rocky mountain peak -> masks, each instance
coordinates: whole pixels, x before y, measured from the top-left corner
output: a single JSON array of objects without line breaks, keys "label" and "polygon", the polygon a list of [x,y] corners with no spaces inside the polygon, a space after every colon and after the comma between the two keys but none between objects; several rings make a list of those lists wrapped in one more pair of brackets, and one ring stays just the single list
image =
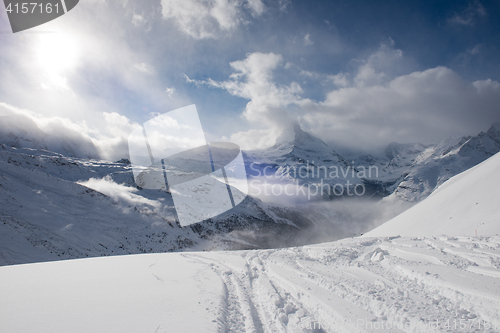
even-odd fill
[{"label": "rocky mountain peak", "polygon": [[306,150],[331,149],[327,144],[320,139],[315,137],[308,133],[302,130],[301,126],[298,122],[294,122],[286,128],[283,132],[278,138],[273,148],[277,148],[281,147],[283,148],[287,146],[291,148],[300,148]]},{"label": "rocky mountain peak", "polygon": [[496,139],[496,141],[500,142],[500,122],[497,122],[493,124],[492,125],[488,130],[487,133],[491,138]]}]

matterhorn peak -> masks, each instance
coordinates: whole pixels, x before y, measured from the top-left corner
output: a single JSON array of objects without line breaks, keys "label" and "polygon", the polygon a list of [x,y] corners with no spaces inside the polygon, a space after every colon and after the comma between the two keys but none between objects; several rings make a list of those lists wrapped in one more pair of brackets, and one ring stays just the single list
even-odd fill
[{"label": "matterhorn peak", "polygon": [[323,149],[327,147],[329,148],[327,144],[320,139],[315,137],[304,131],[302,129],[300,125],[297,121],[293,121],[285,128],[281,135],[277,138],[276,142],[275,147],[281,147],[285,145],[293,147],[298,147],[306,149],[311,148],[314,150],[319,148]]},{"label": "matterhorn peak", "polygon": [[302,163],[310,162],[314,164],[322,164],[327,165],[336,164],[344,166],[351,165],[348,161],[336,152],[322,140],[304,131],[298,122],[294,121],[289,123],[277,140],[274,146],[258,153],[256,156],[262,160],[267,160],[280,161],[280,163],[287,163],[295,165],[299,160]]}]

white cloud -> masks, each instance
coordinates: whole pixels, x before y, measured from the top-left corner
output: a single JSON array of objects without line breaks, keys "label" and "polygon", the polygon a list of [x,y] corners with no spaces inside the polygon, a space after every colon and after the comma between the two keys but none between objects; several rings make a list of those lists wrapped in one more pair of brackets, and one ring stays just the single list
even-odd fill
[{"label": "white cloud", "polygon": [[139,191],[137,188],[127,186],[123,184],[119,184],[113,181],[113,180],[109,175],[104,178],[100,179],[92,178],[86,181],[82,181],[78,182],[78,184],[91,188],[106,195],[110,197],[117,202],[123,202],[130,205],[147,205],[151,206],[156,209],[160,208],[162,204],[158,201],[148,199],[138,194],[135,193]]},{"label": "white cloud", "polygon": [[[50,34],[27,34],[21,39],[16,37],[2,47],[0,66],[2,77],[0,84],[0,102],[6,102],[19,108],[33,111],[28,117],[33,120],[41,130],[56,134],[60,129],[62,138],[78,139],[65,129],[70,129],[91,139],[105,159],[116,160],[128,156],[127,138],[131,120],[123,122],[119,119],[119,114],[134,115],[136,121],[146,122],[148,110],[164,112],[189,103],[183,94],[164,88],[172,85],[168,77],[157,75],[166,66],[153,55],[156,48],[148,46],[149,41],[144,41],[145,34],[155,40],[163,31],[146,32],[142,29],[136,29],[130,20],[140,20],[138,13],[149,25],[156,20],[162,23],[160,2],[114,3],[103,1],[98,3],[82,4],[77,11],[72,11],[72,20],[52,20],[41,30],[54,31]],[[66,122],[54,120],[64,118]],[[71,125],[80,126],[76,130]]]},{"label": "white cloud", "polygon": [[460,13],[456,13],[448,20],[448,24],[458,26],[474,26],[478,19],[485,17],[487,13],[484,7],[480,2],[476,0],[471,2],[466,9],[465,9]]},{"label": "white cloud", "polygon": [[472,47],[467,49],[466,51],[459,54],[456,58],[457,62],[462,66],[466,66],[469,63],[476,57],[480,56],[483,48],[483,44],[476,44],[476,45]]},{"label": "white cloud", "polygon": [[[214,87],[225,89],[234,96],[242,97],[250,100],[243,114],[246,119],[258,126],[264,125],[271,128],[263,130],[254,130],[246,133],[242,132],[231,137],[232,140],[244,147],[250,147],[251,145],[243,141],[243,136],[247,140],[258,146],[268,146],[274,142],[274,138],[286,124],[283,120],[287,114],[286,107],[301,100],[298,94],[302,92],[302,89],[298,83],[292,82],[288,85],[279,85],[273,81],[273,71],[282,67],[283,60],[282,56],[271,53],[266,54],[257,52],[248,55],[246,59],[229,63],[235,72],[231,75],[227,81],[222,82],[218,82],[211,80],[206,81],[186,80],[199,84],[207,84]],[[271,127],[269,123],[273,123]]]},{"label": "white cloud", "polygon": [[500,90],[500,83],[496,81],[490,80],[492,79],[489,79],[485,80],[479,80],[472,83],[472,84],[476,89],[479,95],[481,96],[493,94],[498,93]]},{"label": "white cloud", "polygon": [[266,8],[262,1],[260,0],[248,0],[248,7],[251,9],[253,17],[254,16],[259,16],[263,14]]},{"label": "white cloud", "polygon": [[478,44],[473,47],[473,48],[468,51],[471,55],[476,55],[480,53],[481,52],[482,44]]},{"label": "white cloud", "polygon": [[231,140],[246,148],[261,148],[272,145],[283,127],[297,117],[307,130],[336,146],[350,148],[367,149],[380,148],[392,141],[409,142],[417,141],[424,142],[440,140],[452,135],[474,134],[485,129],[494,122],[499,120],[498,106],[500,102],[500,83],[490,80],[468,82],[449,68],[439,67],[397,76],[390,65],[403,59],[402,52],[383,45],[381,49],[360,63],[351,85],[346,74],[342,73],[329,77],[339,88],[328,92],[323,101],[315,101],[302,97],[302,90],[298,84],[292,81],[289,85],[279,85],[274,82],[274,71],[281,68],[282,59],[281,55],[256,53],[248,55],[246,59],[231,63],[234,72],[226,82],[207,81],[213,86],[225,89],[232,94],[250,100],[242,116],[255,124],[265,124],[262,128],[233,134]]},{"label": "white cloud", "polygon": [[134,70],[138,71],[142,73],[150,75],[154,75],[155,73],[155,71],[153,67],[152,66],[145,63],[138,63],[133,65]]},{"label": "white cloud", "polygon": [[265,11],[265,7],[261,0],[250,0],[246,1],[240,0],[162,0],[162,14],[165,19],[170,19],[174,20],[180,30],[190,36],[196,39],[217,38],[223,32],[228,32],[234,29],[239,25],[247,22],[245,9],[248,8],[252,16],[255,17],[262,15]]},{"label": "white cloud", "polygon": [[141,26],[145,24],[146,22],[146,21],[142,15],[137,14],[133,14],[132,19],[132,21],[133,25],[137,26]]},{"label": "white cloud", "polygon": [[167,87],[165,91],[168,97],[171,98],[175,95],[176,91],[176,89],[172,87]]},{"label": "white cloud", "polygon": [[499,118],[498,107],[500,100],[500,83],[491,80],[467,82],[449,68],[438,67],[397,77],[386,84],[344,88],[330,92],[322,103],[305,102],[300,104],[303,109],[302,118],[315,133],[326,140],[345,147],[370,149],[382,146],[392,141],[407,142],[426,142],[440,140],[452,135],[473,134],[485,129]]},{"label": "white cloud", "polygon": [[329,75],[327,76],[329,80],[330,80],[338,87],[342,87],[340,88],[346,87],[349,85],[349,81],[348,77],[349,76],[344,73],[339,73],[335,75]]},{"label": "white cloud", "polygon": [[[176,91],[171,87],[175,81],[168,82],[168,68],[172,73],[178,58],[158,57],[160,46],[142,43],[145,35],[149,41],[164,37],[168,48],[179,48],[191,54],[190,59],[182,64],[194,63],[206,55],[196,53],[195,41],[187,41],[175,31],[163,37],[164,32],[154,28],[146,35],[129,34],[144,31],[133,26],[144,21],[156,28],[159,18],[163,26],[173,23],[183,32],[195,38],[217,38],[237,29],[253,18],[265,15],[267,9],[261,0],[164,0],[160,2],[127,2],[126,9],[117,15],[94,15],[115,12],[116,8],[107,1],[85,5],[72,14],[72,20],[57,20],[47,23],[47,29],[70,36],[75,46],[58,41],[55,48],[37,44],[38,35],[24,35],[23,40],[14,39],[2,49],[2,100],[31,110],[48,119],[59,117],[81,127],[77,130],[89,136],[110,160],[127,156],[126,139],[132,121],[112,111],[118,110],[128,115],[134,113],[136,121],[145,121],[149,111],[167,111],[189,103],[183,89]],[[254,53],[230,64],[234,72],[227,80],[195,82],[225,89],[234,95],[249,100],[242,116],[256,128],[252,131],[235,133],[232,138],[246,148],[270,146],[284,125],[293,118],[299,117],[304,125],[324,139],[348,145],[376,145],[388,140],[418,140],[460,132],[474,132],[485,127],[492,118],[493,105],[498,105],[498,82],[488,80],[467,82],[449,69],[442,67],[421,71],[408,70],[402,51],[393,48],[393,42],[388,42],[368,58],[351,62],[356,70],[339,73],[315,73],[305,70],[298,74],[297,67],[285,64],[283,57],[278,54]],[[309,101],[302,88],[304,77],[291,77],[296,74],[308,76],[306,82],[331,80],[320,88],[335,86],[317,101]],[[49,55],[36,61],[41,45],[49,54],[55,52],[72,62],[54,61]],[[487,14],[478,2],[472,2],[471,10],[475,21]],[[320,38],[317,31],[307,38],[319,45]],[[46,78],[47,69],[60,74],[59,78]],[[469,49],[470,56],[480,54],[480,47]],[[212,59],[203,59],[200,66],[216,62]],[[303,43],[304,35],[297,35],[297,46]],[[459,14],[463,22],[468,20],[466,11]],[[305,58],[301,66],[310,69]],[[290,1],[279,1],[284,7]],[[200,73],[199,67],[189,73]],[[61,126],[72,127],[64,122]]]},{"label": "white cloud", "polygon": [[86,131],[92,139],[94,143],[100,150],[103,158],[114,161],[128,156],[128,136],[137,125],[137,124],[126,117],[115,112],[102,112],[100,115],[101,120],[97,126],[97,122],[93,123],[91,129],[87,126]]},{"label": "white cloud", "polygon": [[[31,122],[36,125],[40,131],[36,129],[25,134],[30,141],[43,141],[49,150],[65,153],[64,147],[70,147],[74,154],[79,157],[94,156],[98,154],[102,158],[110,160],[117,160],[128,156],[128,152],[127,139],[129,134],[137,124],[132,122],[126,117],[115,112],[108,113],[104,112],[96,115],[91,125],[85,122],[77,123],[67,118],[54,116],[45,116],[25,109],[21,109],[5,103],[0,103],[0,116],[17,116],[16,126],[20,128],[24,126],[29,126]],[[9,128],[5,129],[3,125],[3,119],[0,118],[0,126],[4,132],[14,131],[14,134],[18,134],[18,129]]]},{"label": "white cloud", "polygon": [[67,78],[56,74],[47,73],[47,74],[40,76],[44,78],[43,82],[40,83],[40,88],[44,90],[54,90],[67,91],[71,91],[70,87],[69,87]]},{"label": "white cloud", "polygon": [[302,92],[300,85],[296,82],[292,82],[288,85],[279,85],[273,81],[273,71],[282,65],[283,60],[281,55],[277,55],[272,53],[266,54],[257,52],[249,55],[244,60],[232,62],[230,65],[235,71],[227,81],[221,82],[209,81],[210,85],[226,89],[233,95],[249,99],[244,115],[248,120],[259,123],[262,119],[268,121],[272,118],[272,114],[279,111],[279,109],[287,106],[299,100],[298,94]]},{"label": "white cloud", "polygon": [[312,45],[315,44],[311,41],[310,34],[306,34],[304,37],[304,43],[306,46],[308,45]]},{"label": "white cloud", "polygon": [[162,20],[158,11],[161,7],[159,2],[151,8],[147,3],[128,3],[126,8],[121,8],[107,1],[97,3],[79,5],[77,11],[72,11],[72,20],[52,20],[43,30],[55,32],[48,34],[29,34],[22,39],[14,38],[12,43],[4,44],[1,51],[1,63],[0,102],[4,101],[48,116],[60,116],[69,118],[76,122],[84,120],[91,122],[94,112],[130,112],[134,105],[128,109],[124,101],[140,96],[145,105],[137,105],[137,111],[143,106],[153,108],[167,108],[174,104],[184,104],[184,101],[176,102],[184,97],[178,95],[170,101],[165,95],[165,86],[171,82],[164,77],[145,75],[157,72],[157,66],[165,66],[161,62],[155,61],[151,47],[138,47],[144,33],[151,37],[152,33],[137,30],[130,22],[134,12],[139,13],[149,22],[153,20],[156,12],[156,20]]},{"label": "white cloud", "polygon": [[28,110],[20,109],[4,103],[0,103],[0,134],[2,141],[6,141],[12,144],[14,143],[20,147],[49,149],[49,150],[71,156],[97,158],[99,153],[92,141],[82,127],[66,119],[58,117],[43,117]]},{"label": "white cloud", "polygon": [[273,126],[263,129],[253,129],[246,131],[240,131],[235,133],[231,135],[229,141],[237,144],[243,149],[247,150],[265,148],[270,146],[275,143],[276,138],[281,134],[283,129],[275,126]]},{"label": "white cloud", "polygon": [[287,11],[287,9],[291,2],[291,0],[279,0],[278,2],[280,10],[280,11],[285,12]]},{"label": "white cloud", "polygon": [[403,53],[401,50],[393,48],[394,42],[391,38],[389,44],[382,43],[380,47],[376,52],[369,56],[367,60],[361,61],[361,64],[358,69],[354,81],[357,86],[366,86],[380,84],[392,76],[397,69],[398,65],[403,60]]}]

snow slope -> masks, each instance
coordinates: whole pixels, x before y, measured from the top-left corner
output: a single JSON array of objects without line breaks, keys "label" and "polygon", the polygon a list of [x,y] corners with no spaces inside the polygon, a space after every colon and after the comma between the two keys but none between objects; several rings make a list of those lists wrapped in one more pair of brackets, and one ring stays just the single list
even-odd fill
[{"label": "snow slope", "polygon": [[449,235],[472,236],[476,235],[485,236],[500,235],[500,153],[499,153],[480,164],[450,179],[439,187],[426,199],[382,225],[366,234],[366,236],[391,236],[395,235],[410,236],[425,236],[445,234]]},{"label": "snow slope", "polygon": [[0,267],[0,332],[7,332],[301,332],[497,332],[500,328],[500,237],[429,237],[425,238],[356,238],[318,245],[284,249],[229,252],[201,252],[134,255]]}]

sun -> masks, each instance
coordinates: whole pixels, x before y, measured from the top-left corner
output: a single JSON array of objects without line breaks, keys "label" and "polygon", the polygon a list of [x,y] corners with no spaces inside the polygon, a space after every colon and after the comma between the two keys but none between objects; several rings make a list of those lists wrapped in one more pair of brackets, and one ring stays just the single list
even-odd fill
[{"label": "sun", "polygon": [[45,34],[40,35],[35,45],[34,51],[36,60],[35,64],[42,80],[41,84],[41,88],[47,90],[57,89],[58,90],[71,90],[68,84],[67,73],[77,66],[79,55],[79,49],[77,41],[69,35],[60,32]]},{"label": "sun", "polygon": [[67,71],[72,69],[76,66],[79,52],[76,40],[70,36],[60,32],[55,33],[45,34],[39,36],[39,41],[35,48],[36,58],[40,67],[40,69],[50,75],[62,75]]}]

